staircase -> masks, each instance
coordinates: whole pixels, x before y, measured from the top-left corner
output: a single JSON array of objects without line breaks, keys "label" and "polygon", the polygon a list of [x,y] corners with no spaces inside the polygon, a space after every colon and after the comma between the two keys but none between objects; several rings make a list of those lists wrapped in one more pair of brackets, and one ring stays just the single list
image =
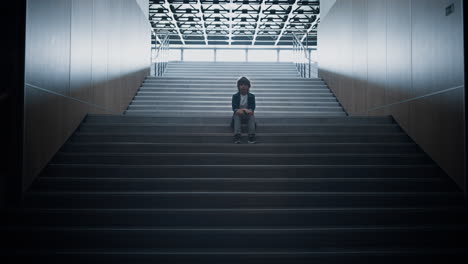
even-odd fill
[{"label": "staircase", "polygon": [[[293,64],[193,63],[170,63],[164,77],[148,77],[123,116],[90,115],[57,154],[26,194],[21,207],[1,216],[6,220],[2,237],[9,242],[2,250],[3,258],[14,258],[13,262],[47,260],[54,263],[281,263],[453,263],[461,257],[466,257],[467,217],[463,194],[429,157],[407,136],[391,117],[348,117],[323,81],[318,79],[303,79],[297,76]],[[232,144],[232,133],[229,126],[231,114],[231,95],[236,92],[235,81],[241,75],[247,75],[252,81],[251,91],[257,97],[258,145]]]},{"label": "staircase", "polygon": [[281,117],[346,116],[345,112],[322,79],[308,79],[300,78],[293,63],[195,63],[185,62],[183,63],[169,63],[163,77],[148,77],[131,104],[125,114],[129,115],[198,116],[232,117],[231,101],[232,95],[237,92],[236,82],[239,77],[244,76],[248,77],[251,81],[252,86],[250,91],[256,95],[257,106],[255,116],[260,117]]}]

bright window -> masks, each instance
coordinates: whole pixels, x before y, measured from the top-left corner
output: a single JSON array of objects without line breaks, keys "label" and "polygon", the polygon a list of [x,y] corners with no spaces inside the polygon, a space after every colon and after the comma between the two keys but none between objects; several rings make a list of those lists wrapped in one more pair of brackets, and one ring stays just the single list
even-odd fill
[{"label": "bright window", "polygon": [[180,61],[181,51],[180,49],[170,49],[169,52],[168,57],[168,61]]},{"label": "bright window", "polygon": [[224,61],[245,62],[245,50],[231,49],[233,50],[217,50],[217,61]]},{"label": "bright window", "polygon": [[294,54],[293,50],[280,50],[280,54],[279,58],[280,62],[294,62]]},{"label": "bright window", "polygon": [[214,61],[214,50],[210,49],[185,49],[184,52],[184,61]]},{"label": "bright window", "polygon": [[251,62],[276,62],[277,60],[277,51],[275,50],[256,50],[252,49],[248,51],[248,61]]}]

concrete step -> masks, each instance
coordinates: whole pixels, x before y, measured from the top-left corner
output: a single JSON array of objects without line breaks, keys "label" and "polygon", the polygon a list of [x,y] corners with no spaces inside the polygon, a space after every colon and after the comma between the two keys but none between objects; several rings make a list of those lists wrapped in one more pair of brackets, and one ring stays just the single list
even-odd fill
[{"label": "concrete step", "polygon": [[[215,125],[216,124],[206,125],[187,125],[159,124],[150,124],[128,124],[124,125],[120,124],[105,124],[101,125],[97,124],[82,124],[77,131],[82,132],[117,133],[203,133],[227,133],[232,132],[231,127],[223,124]],[[338,125],[324,124],[320,125],[316,124],[306,125],[290,125],[286,126],[282,125],[266,125],[257,125],[257,129],[258,133],[347,133],[351,134],[374,133],[401,133],[402,131],[398,125],[394,124],[360,125]]]},{"label": "concrete step", "polygon": [[[181,79],[179,80],[195,79],[193,80],[208,79],[222,81],[228,80],[232,80],[233,77],[236,81],[238,80],[240,76],[232,77],[205,76],[203,77],[184,77],[178,78],[163,76],[148,76],[144,79],[149,80],[153,80],[158,79],[158,80],[162,79],[173,80]],[[306,78],[298,77],[293,77],[289,79],[286,79],[278,77],[273,77],[273,79],[265,78],[258,78],[250,76],[249,76],[248,80],[253,81],[251,80],[260,81],[269,81],[274,80],[285,81],[290,80],[295,81],[293,80],[312,81],[323,81],[323,79],[319,77]]]},{"label": "concrete step", "polygon": [[[230,105],[232,101],[232,95],[203,95],[185,95],[181,94],[177,96],[163,95],[153,96],[155,95],[143,95],[137,94],[134,98],[134,100],[156,100],[179,101],[218,101],[222,100],[227,101]],[[305,101],[313,103],[318,102],[337,102],[337,99],[331,95],[329,96],[314,97],[308,96],[296,97],[274,96],[276,97],[264,96],[256,97],[256,102],[276,102],[280,101],[285,102],[303,102]]]},{"label": "concrete step", "polygon": [[178,64],[168,63],[166,68],[195,68],[199,69],[200,68],[227,68],[240,69],[240,70],[248,68],[249,69],[260,69],[271,68],[292,69],[296,69],[296,68],[295,64],[275,64],[259,63],[255,64],[247,63],[236,63],[238,64],[230,63],[208,63],[204,64],[194,63],[186,63]]},{"label": "concrete step", "polygon": [[267,165],[271,164],[286,165],[341,165],[345,164],[352,165],[407,165],[428,164],[432,162],[425,154],[343,154],[339,153],[317,154],[276,154],[254,153],[95,153],[82,153],[58,152],[53,159],[51,163],[58,164],[117,164],[140,165],[182,165],[186,164],[199,165],[233,164],[244,165]]},{"label": "concrete step", "polygon": [[[175,90],[171,91],[164,91],[160,90],[152,91],[139,91],[137,96],[157,96],[161,95],[177,97],[180,96],[211,96],[209,95],[218,96],[225,96],[230,97],[237,92],[230,90],[220,91],[213,89],[212,90],[182,91]],[[256,98],[264,96],[267,97],[301,97],[299,98],[308,97],[331,97],[334,95],[328,90],[321,90],[317,91],[305,91],[297,92],[275,91],[255,91]]]},{"label": "concrete step", "polygon": [[268,75],[286,76],[293,77],[300,77],[300,76],[297,70],[283,69],[275,69],[265,70],[261,71],[252,69],[241,70],[231,69],[208,69],[202,68],[204,69],[166,69],[163,75],[166,76],[176,75],[181,76],[206,76],[206,77],[219,75],[222,76],[230,76],[240,78],[241,76],[245,76],[250,79],[252,77]]},{"label": "concrete step", "polygon": [[445,249],[425,247],[403,249],[399,247],[391,248],[378,248],[374,247],[364,248],[340,248],[313,250],[307,248],[278,250],[265,248],[261,250],[244,248],[233,249],[229,248],[217,248],[208,250],[192,249],[164,250],[153,249],[147,250],[112,249],[88,251],[76,250],[70,250],[57,252],[57,250],[24,250],[20,252],[9,251],[7,256],[21,263],[29,263],[34,261],[76,264],[87,263],[94,263],[97,259],[101,263],[111,264],[132,263],[204,263],[211,264],[264,263],[277,264],[292,263],[297,264],[314,263],[331,264],[354,263],[361,263],[363,259],[370,263],[390,264],[399,263],[403,264],[424,263],[442,264],[447,263],[457,263],[461,259],[466,258],[466,250],[462,248]]},{"label": "concrete step", "polygon": [[[231,100],[206,101],[199,101],[195,100],[191,101],[175,100],[133,100],[129,106],[161,106],[186,105],[201,106],[199,105],[208,106],[222,106],[231,105]],[[269,102],[265,101],[260,101],[256,102],[256,107],[278,107],[297,106],[312,107],[316,106],[327,107],[338,107],[341,105],[337,102],[310,102],[306,101],[286,102],[278,100]]]},{"label": "concrete step", "polygon": [[252,62],[226,61],[215,61],[217,62],[211,61],[173,61],[169,62],[169,64],[174,65],[193,64],[200,65],[208,65],[212,64],[217,65],[229,64],[238,65],[261,65],[265,64],[266,65],[294,65],[294,63],[292,62]]},{"label": "concrete step", "polygon": [[123,191],[156,191],[160,192],[167,191],[181,192],[194,191],[201,192],[205,191],[210,192],[240,192],[244,191],[251,192],[273,192],[277,191],[288,192],[306,192],[310,191],[315,192],[319,191],[334,192],[364,192],[368,191],[381,192],[393,192],[397,191],[406,192],[410,191],[415,192],[459,191],[457,187],[447,179],[439,178],[362,178],[279,178],[272,179],[262,178],[173,178],[137,178],[133,177],[123,178],[99,177],[101,178],[79,177],[66,177],[41,177],[34,183],[34,189],[42,191],[73,191],[85,192],[108,191],[114,192]]},{"label": "concrete step", "polygon": [[[183,105],[170,105],[172,106],[164,105],[161,106],[157,105],[130,105],[127,109],[127,111],[161,111],[163,112],[167,110],[174,111],[181,110],[198,112],[202,114],[207,111],[223,111],[232,109],[230,105],[191,105],[185,104]],[[321,112],[319,111],[328,112],[338,112],[343,113],[343,110],[341,106],[328,107],[320,106],[257,106],[255,109],[256,112],[262,112],[283,111],[283,113],[287,113],[291,111],[299,112],[306,111]]]},{"label": "concrete step", "polygon": [[[286,112],[282,111],[263,111],[255,113],[256,117],[260,118],[267,117],[275,117],[279,118],[294,117],[325,117],[346,116],[346,112],[336,112],[314,111],[290,111]],[[166,110],[162,111],[140,110],[128,110],[123,114],[130,116],[164,116],[171,115],[169,116],[188,117],[195,117],[200,116],[200,113],[197,113],[192,110]],[[203,113],[204,116],[211,117],[223,117],[228,118],[232,116],[232,111],[227,110],[225,111],[215,111],[207,112]]]},{"label": "concrete step", "polygon": [[[117,228],[101,227],[97,228],[60,226],[39,228],[31,227],[14,227],[5,231],[7,238],[17,237],[22,239],[12,239],[6,248],[12,248],[20,246],[29,249],[41,249],[54,248],[58,250],[66,250],[72,248],[79,248],[83,250],[92,250],[107,245],[108,248],[119,249],[161,249],[188,248],[206,250],[211,250],[215,248],[247,248],[260,250],[265,248],[288,249],[302,248],[306,245],[317,249],[333,247],[337,242],[342,247],[394,247],[411,248],[422,243],[427,247],[442,248],[447,249],[460,245],[461,240],[455,238],[455,234],[462,237],[468,234],[466,228],[462,226],[436,225],[398,226],[393,225],[382,227],[365,226],[345,227],[320,227],[286,228],[199,228],[188,227],[168,228],[151,228],[147,227],[129,228]],[[359,237],[359,246],[356,245],[356,237]]]},{"label": "concrete step", "polygon": [[169,178],[180,177],[186,178],[191,177],[210,177],[237,178],[241,177],[286,178],[341,178],[345,177],[352,178],[376,177],[385,178],[396,178],[400,177],[415,178],[440,177],[447,177],[435,164],[413,165],[279,165],[275,164],[271,165],[123,165],[87,164],[49,164],[44,171],[44,175],[51,177],[122,177],[126,178],[130,176],[135,177],[153,178],[156,174],[159,177],[165,177]]},{"label": "concrete step", "polygon": [[[124,134],[108,133],[88,133],[76,132],[71,138],[71,142],[127,142],[172,143],[233,143],[232,133],[128,133]],[[270,143],[280,143],[284,144],[299,143],[391,143],[389,142],[405,143],[412,142],[410,138],[404,133],[389,133],[373,134],[363,133],[350,135],[346,133],[262,133],[257,135],[257,141],[259,144]],[[247,139],[244,137],[241,142],[246,143]]]},{"label": "concrete step", "polygon": [[295,70],[296,66],[293,64],[285,65],[263,64],[252,65],[247,63],[243,64],[219,64],[221,63],[213,64],[197,64],[168,64],[166,69],[201,69],[199,68],[208,69],[233,69],[237,70],[250,69],[256,70],[269,69],[282,69],[291,70],[291,69]]},{"label": "concrete step", "polygon": [[[143,84],[159,84],[157,83],[166,84],[209,84],[213,82],[224,85],[232,85],[236,86],[237,78],[186,78],[176,78],[160,76],[152,78],[148,77],[144,80]],[[260,79],[250,79],[252,86],[263,85],[312,85],[314,84],[319,85],[323,85],[326,83],[321,79],[294,78],[270,78]]]},{"label": "concrete step", "polygon": [[[231,117],[227,118],[207,117],[202,116],[194,117],[180,117],[176,118],[171,116],[165,117],[132,116],[118,115],[97,115],[93,114],[87,116],[84,121],[86,123],[153,123],[190,124],[225,124],[229,125],[231,121]],[[257,122],[263,124],[333,124],[395,124],[394,119],[390,116],[368,117],[370,116],[347,116],[345,117],[291,117],[278,119],[273,117],[258,119]]]},{"label": "concrete step", "polygon": [[[203,82],[215,81],[220,82],[232,82],[236,83],[239,77],[238,76],[234,77],[206,76],[191,77],[185,76],[187,77],[178,77],[156,76],[147,76],[145,81],[167,81],[184,82],[185,81]],[[304,78],[300,77],[284,78],[279,77],[267,78],[259,78],[254,76],[249,78],[249,81],[258,83],[265,82],[271,82],[288,83],[295,82],[304,83],[323,82],[323,78]]]},{"label": "concrete step", "polygon": [[126,208],[183,209],[209,209],[222,208],[226,209],[249,208],[305,208],[314,207],[318,208],[339,207],[353,208],[358,207],[390,207],[453,206],[463,206],[463,194],[451,192],[195,192],[191,191],[187,192],[43,192],[33,191],[24,196],[23,208],[42,207],[53,208],[69,208],[71,204],[76,209],[104,208],[111,209]]},{"label": "concrete step", "polygon": [[[172,85],[154,85],[143,85],[139,91],[203,91],[212,92],[216,91],[231,92],[231,94],[237,93],[237,88],[233,85],[225,86],[221,86],[217,84],[209,85],[199,84],[201,85],[180,85],[176,84]],[[330,92],[326,85],[317,85],[305,87],[300,86],[296,87],[289,86],[286,90],[282,84],[276,88],[272,88],[272,86],[265,86],[261,87],[257,86],[251,89],[251,92],[268,92],[282,92],[286,93],[303,92]]]},{"label": "concrete step", "polygon": [[298,73],[297,69],[294,67],[265,67],[267,66],[261,67],[243,67],[221,66],[179,66],[177,67],[171,66],[166,67],[166,72],[198,72],[206,74],[206,72],[231,72],[249,76],[253,73],[262,72],[285,72]]},{"label": "concrete step", "polygon": [[297,74],[298,71],[294,68],[286,67],[282,68],[278,67],[266,67],[258,68],[252,67],[246,68],[224,67],[167,67],[165,72],[195,72],[204,73],[209,72],[215,74],[219,72],[237,74],[244,75],[242,74],[249,75],[260,73],[276,72],[281,73],[292,73]]},{"label": "concrete step", "polygon": [[236,144],[209,144],[155,143],[129,143],[123,142],[119,143],[115,142],[103,143],[75,143],[69,142],[61,148],[61,152],[113,152],[136,153],[232,153],[239,153],[243,152],[248,153],[357,153],[404,153],[408,154],[421,152],[420,148],[415,143],[315,143],[275,144],[256,144],[247,146]]},{"label": "concrete step", "polygon": [[[276,78],[297,78],[301,77],[297,74],[279,73],[272,73],[270,74],[258,74],[250,76],[249,77],[253,79],[260,78],[271,78],[269,77]],[[212,76],[211,73],[205,73],[205,75],[198,74],[194,73],[164,73],[165,78],[166,77],[178,77],[176,78],[183,77],[204,78],[208,78]],[[233,78],[238,79],[240,76],[237,74],[219,74],[216,76],[218,76],[222,78]]]},{"label": "concrete step", "polygon": [[378,207],[358,208],[341,208],[331,207],[329,208],[288,208],[268,209],[264,208],[246,209],[241,208],[237,209],[141,209],[137,208],[119,209],[54,209],[40,208],[22,209],[9,216],[10,224],[25,226],[38,226],[47,227],[59,226],[65,222],[71,227],[98,227],[103,226],[119,228],[144,226],[149,227],[173,227],[188,226],[201,228],[250,227],[276,228],[274,227],[288,228],[313,226],[320,227],[336,227],[349,225],[354,226],[362,225],[375,226],[408,225],[424,224],[429,225],[443,224],[462,225],[467,219],[467,214],[463,207],[448,207],[382,208]]}]

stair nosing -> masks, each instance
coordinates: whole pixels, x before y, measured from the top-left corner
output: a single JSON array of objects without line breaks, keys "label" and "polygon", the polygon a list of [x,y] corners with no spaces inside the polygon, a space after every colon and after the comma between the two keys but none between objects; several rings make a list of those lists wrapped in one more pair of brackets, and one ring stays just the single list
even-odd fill
[{"label": "stair nosing", "polygon": [[400,196],[413,196],[417,197],[428,196],[446,196],[463,198],[464,196],[463,192],[445,191],[439,191],[417,192],[408,191],[390,192],[366,192],[358,191],[360,192],[316,191],[305,192],[303,191],[290,192],[284,191],[282,192],[278,191],[274,192],[270,191],[164,191],[87,191],[40,191],[35,190],[24,195],[29,197],[34,196],[71,196],[76,195],[81,197],[85,196],[134,196],[157,195],[220,195],[222,196],[237,195],[272,196],[272,195],[293,196],[322,196],[326,195],[333,196],[350,196],[355,197],[360,196],[371,197],[380,196],[378,197],[387,196],[393,197]]},{"label": "stair nosing", "polygon": [[387,212],[400,211],[419,211],[423,212],[440,211],[459,211],[466,210],[466,206],[452,206],[448,207],[444,206],[427,206],[425,207],[317,207],[303,208],[305,207],[297,208],[42,208],[38,207],[32,208],[18,208],[17,211],[22,212],[42,212],[46,211],[55,212],[81,212],[86,211],[99,213],[104,212],[251,212],[255,213],[272,212],[319,212],[323,211],[325,212],[342,211],[346,212],[361,211],[383,211]]},{"label": "stair nosing", "polygon": [[[77,136],[86,135],[116,135],[120,136],[124,135],[151,136],[211,136],[232,137],[234,133],[152,133],[130,132],[121,133],[99,132],[82,132],[78,131],[73,134]],[[327,133],[323,132],[321,133],[262,133],[256,134],[264,137],[283,136],[354,136],[352,137],[359,136],[407,136],[407,134],[403,132],[385,133],[365,133],[363,132],[350,134],[348,133]]]},{"label": "stair nosing", "polygon": [[129,157],[140,156],[144,156],[148,157],[155,156],[170,157],[187,156],[210,157],[208,156],[225,157],[237,156],[250,157],[305,157],[303,158],[310,157],[356,157],[360,158],[367,157],[404,157],[408,158],[413,157],[426,157],[425,153],[386,153],[368,153],[364,154],[360,153],[302,153],[298,154],[286,153],[243,153],[245,152],[237,153],[203,153],[191,152],[169,153],[163,152],[159,153],[155,152],[148,153],[148,152],[141,153],[129,152],[121,152],[117,153],[113,152],[63,152],[59,151],[56,155],[65,156],[114,156],[118,157],[125,156]]},{"label": "stair nosing", "polygon": [[[103,227],[65,226],[9,226],[9,230],[48,231],[125,231],[156,231],[168,232],[181,231],[196,231],[215,232],[219,231],[230,232],[244,232],[248,231],[259,232],[322,232],[357,231],[361,232],[382,231],[390,232],[393,231],[416,230],[464,230],[468,228],[464,225],[443,224],[433,224],[431,225],[418,225],[406,226],[402,225],[396,226],[370,226],[366,225],[349,227],[294,227],[296,228],[288,227],[265,228],[253,227],[247,228],[223,227],[225,228],[218,227],[214,228],[200,227],[196,228],[190,227],[165,227],[161,228],[155,227]],[[4,229],[2,226],[0,230]]]}]

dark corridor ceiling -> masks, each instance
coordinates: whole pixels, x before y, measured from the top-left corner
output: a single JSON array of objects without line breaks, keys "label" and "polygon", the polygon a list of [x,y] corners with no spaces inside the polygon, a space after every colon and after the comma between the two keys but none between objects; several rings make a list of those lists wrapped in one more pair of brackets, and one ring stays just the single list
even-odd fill
[{"label": "dark corridor ceiling", "polygon": [[259,0],[255,1],[249,0],[150,0],[150,21],[156,33],[161,34],[170,33],[170,44],[181,45],[266,45],[272,46],[277,45],[292,45],[292,33],[294,32],[304,43],[308,40],[308,45],[316,45],[317,35],[316,29],[320,19],[319,1],[303,0]]}]

